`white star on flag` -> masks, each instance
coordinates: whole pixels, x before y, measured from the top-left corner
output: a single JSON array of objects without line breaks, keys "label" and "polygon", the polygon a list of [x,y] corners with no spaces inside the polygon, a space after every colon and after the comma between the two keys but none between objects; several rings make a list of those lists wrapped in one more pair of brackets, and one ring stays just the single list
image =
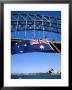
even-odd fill
[{"label": "white star on flag", "polygon": [[20,53],[23,53],[23,51],[20,51]]},{"label": "white star on flag", "polygon": [[24,46],[27,46],[27,44],[24,44]]},{"label": "white star on flag", "polygon": [[39,48],[44,49],[44,46],[42,45],[39,46],[41,47]]},{"label": "white star on flag", "polygon": [[14,44],[17,45],[17,43]]},{"label": "white star on flag", "polygon": [[19,48],[21,46],[16,46]]}]

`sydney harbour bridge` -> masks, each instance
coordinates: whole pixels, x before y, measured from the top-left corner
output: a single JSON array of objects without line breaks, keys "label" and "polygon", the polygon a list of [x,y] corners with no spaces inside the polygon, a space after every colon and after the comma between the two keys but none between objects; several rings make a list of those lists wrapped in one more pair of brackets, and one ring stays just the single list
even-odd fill
[{"label": "sydney harbour bridge", "polygon": [[11,16],[11,47],[13,47],[16,43],[17,45],[17,42],[25,40],[39,40],[40,42],[41,38],[43,40],[47,40],[45,41],[49,43],[47,44],[51,44],[50,45],[54,50],[56,53],[61,53],[61,43],[60,41],[58,42],[51,40],[49,40],[48,35],[47,31],[48,32],[50,33],[59,34],[60,36],[61,32],[61,19],[56,17],[46,16],[48,15],[34,14],[29,13],[31,14],[21,13],[12,13]]}]

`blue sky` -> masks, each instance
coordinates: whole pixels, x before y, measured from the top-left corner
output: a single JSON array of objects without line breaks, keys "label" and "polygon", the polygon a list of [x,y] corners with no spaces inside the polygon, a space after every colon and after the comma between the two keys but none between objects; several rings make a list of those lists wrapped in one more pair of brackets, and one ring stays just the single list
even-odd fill
[{"label": "blue sky", "polygon": [[[16,54],[11,56],[11,72],[14,73],[24,73],[39,72],[46,72],[50,69],[52,68],[58,71],[61,71],[61,55],[58,53],[46,53],[38,52],[34,52],[32,53],[28,53],[20,54]],[[20,12],[11,12],[14,13],[33,13],[34,14],[35,13],[45,15],[56,17],[61,18],[61,12],[59,11],[37,11],[31,12],[33,11],[29,12],[31,11],[26,11],[22,12],[18,11]],[[47,32],[48,38],[53,40],[54,39],[56,41],[60,41],[61,39],[60,40],[61,35],[60,34],[50,33],[52,32]],[[19,35],[20,38],[24,38],[23,35],[25,34],[22,33],[20,34]]]},{"label": "blue sky", "polygon": [[23,73],[24,71],[24,73],[39,72],[47,72],[49,69],[54,68],[52,69],[56,70],[60,71],[61,70],[60,65],[61,67],[61,59],[60,54],[55,53],[57,54],[51,53],[43,53],[36,52],[32,53],[28,53],[22,54],[17,54],[12,56],[12,73],[20,73],[18,72]]}]

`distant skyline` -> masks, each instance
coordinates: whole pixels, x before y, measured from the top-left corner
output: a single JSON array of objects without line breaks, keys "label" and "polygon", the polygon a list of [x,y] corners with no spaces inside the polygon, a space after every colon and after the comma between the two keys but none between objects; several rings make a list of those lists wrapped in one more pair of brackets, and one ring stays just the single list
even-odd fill
[{"label": "distant skyline", "polygon": [[[50,69],[52,68],[57,71],[61,71],[61,55],[58,53],[50,53],[36,52],[32,52],[34,53],[30,53],[16,54],[11,56],[11,73],[25,73],[40,72],[46,72]],[[32,11],[24,11],[24,13],[31,13],[29,12],[33,13],[37,13],[47,15],[56,17],[61,18],[61,12],[59,11],[34,11],[36,12]],[[48,38],[52,40],[54,39],[56,41],[61,41],[61,35],[59,34],[48,32],[47,35],[48,33]],[[20,34],[19,38],[20,36],[20,38],[23,37],[23,34]],[[21,12],[22,14],[22,11],[19,11],[19,14]]]}]

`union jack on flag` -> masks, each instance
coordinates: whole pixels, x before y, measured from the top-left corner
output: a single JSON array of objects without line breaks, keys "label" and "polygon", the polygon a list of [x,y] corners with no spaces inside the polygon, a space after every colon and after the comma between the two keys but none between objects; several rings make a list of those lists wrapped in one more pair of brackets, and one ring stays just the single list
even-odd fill
[{"label": "union jack on flag", "polygon": [[32,46],[34,44],[40,44],[44,43],[47,44],[48,42],[48,40],[44,39],[38,39],[36,40],[35,39],[31,40],[31,42]]}]

